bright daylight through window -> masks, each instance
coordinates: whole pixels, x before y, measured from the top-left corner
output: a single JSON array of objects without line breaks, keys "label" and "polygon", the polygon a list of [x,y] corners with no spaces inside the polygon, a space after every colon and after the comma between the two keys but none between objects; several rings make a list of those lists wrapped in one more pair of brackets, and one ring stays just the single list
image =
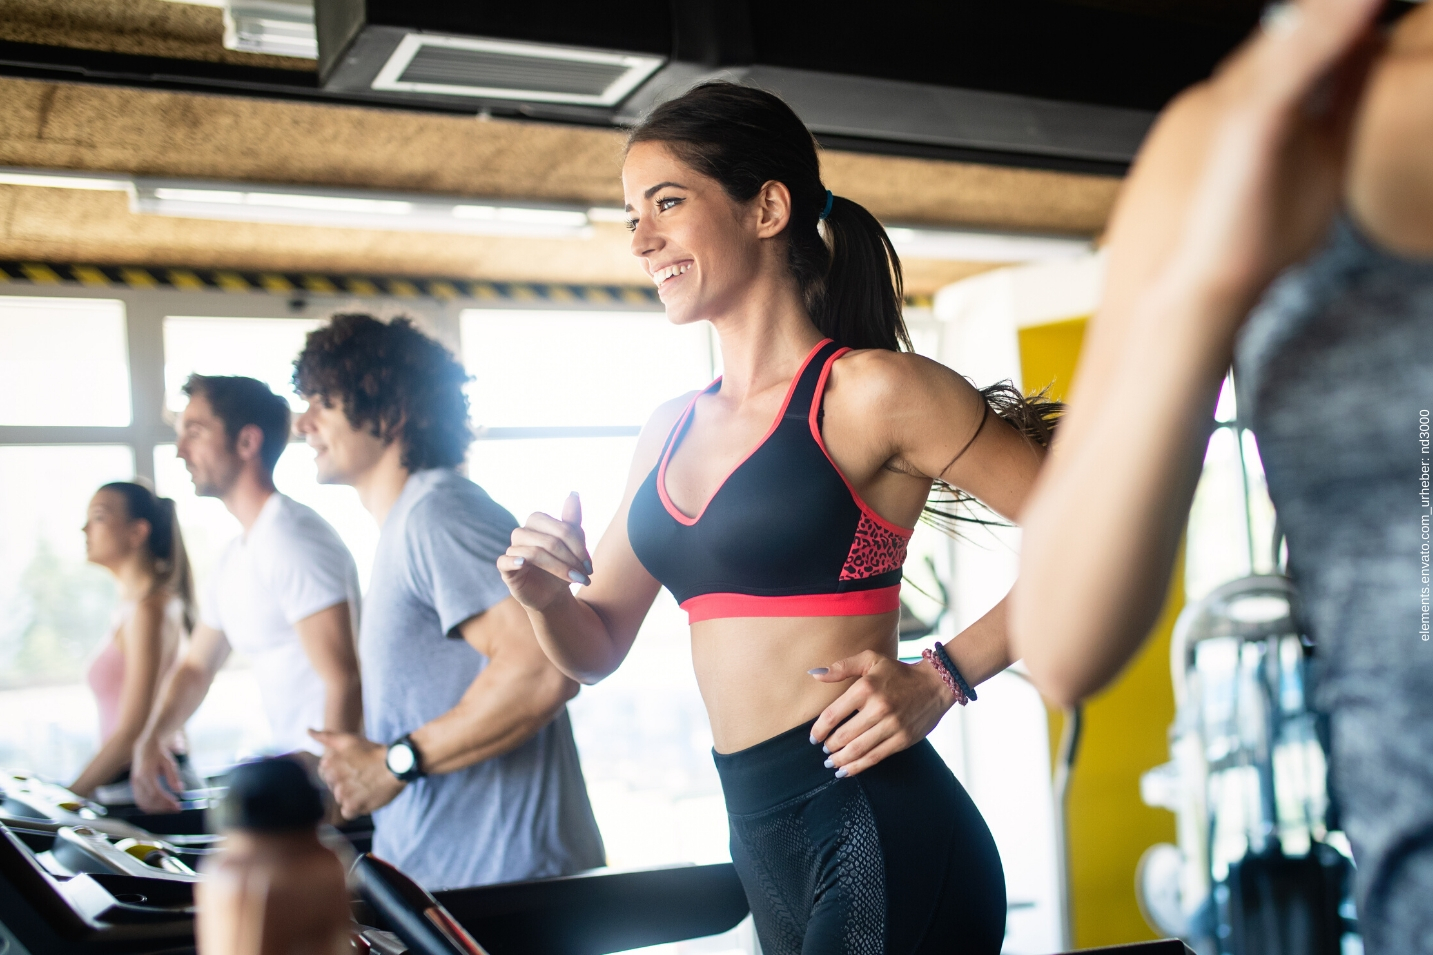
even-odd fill
[{"label": "bright daylight through window", "polygon": [[[5,343],[0,355],[0,426],[129,426],[131,415],[125,315],[121,301],[55,298],[0,297],[0,340]],[[57,388],[55,382],[73,382],[75,387]]]}]

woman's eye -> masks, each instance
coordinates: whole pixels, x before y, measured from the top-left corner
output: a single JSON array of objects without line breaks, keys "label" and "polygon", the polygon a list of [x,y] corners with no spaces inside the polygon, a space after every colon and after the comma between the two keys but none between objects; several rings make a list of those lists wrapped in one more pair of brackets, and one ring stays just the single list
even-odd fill
[{"label": "woman's eye", "polygon": [[657,208],[663,212],[668,211],[683,200],[682,198],[672,197],[668,197],[657,200]]},{"label": "woman's eye", "polygon": [[625,220],[625,227],[630,232],[634,232],[638,224],[636,219],[630,219]]}]

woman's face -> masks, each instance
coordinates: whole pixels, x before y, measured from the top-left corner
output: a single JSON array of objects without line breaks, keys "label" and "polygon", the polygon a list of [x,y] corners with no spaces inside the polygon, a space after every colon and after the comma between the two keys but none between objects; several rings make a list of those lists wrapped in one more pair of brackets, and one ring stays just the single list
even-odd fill
[{"label": "woman's face", "polygon": [[773,229],[760,198],[746,205],[731,200],[719,183],[678,160],[663,143],[641,141],[630,148],[622,170],[625,200],[632,236],[631,248],[653,280],[671,321],[680,325],[718,316],[748,290],[772,250],[764,240],[778,234],[785,221]]},{"label": "woman's face", "polygon": [[87,561],[112,568],[129,558],[142,543],[147,525],[142,521],[133,521],[129,518],[124,498],[115,491],[99,491],[93,497],[88,508],[87,519],[82,529],[85,535]]}]

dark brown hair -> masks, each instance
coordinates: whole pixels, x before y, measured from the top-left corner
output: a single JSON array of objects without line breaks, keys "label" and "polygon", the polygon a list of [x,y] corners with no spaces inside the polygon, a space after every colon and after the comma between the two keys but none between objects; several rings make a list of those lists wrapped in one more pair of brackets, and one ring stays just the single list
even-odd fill
[{"label": "dark brown hair", "polygon": [[473,438],[464,386],[469,378],[458,360],[438,342],[420,332],[408,318],[397,318],[385,323],[365,313],[335,314],[326,325],[310,333],[294,364],[293,383],[299,394],[324,400],[340,399],[348,420],[354,428],[364,428],[385,442],[402,441],[402,466],[412,472],[437,467],[452,467],[462,463]]}]

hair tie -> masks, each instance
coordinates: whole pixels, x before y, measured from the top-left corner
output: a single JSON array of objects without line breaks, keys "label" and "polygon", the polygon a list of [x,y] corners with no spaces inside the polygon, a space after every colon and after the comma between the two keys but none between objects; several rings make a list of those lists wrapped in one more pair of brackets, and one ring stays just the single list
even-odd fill
[{"label": "hair tie", "polygon": [[832,209],[834,198],[832,191],[828,189],[825,194],[826,196],[824,207],[818,217],[818,221],[827,219]]}]

